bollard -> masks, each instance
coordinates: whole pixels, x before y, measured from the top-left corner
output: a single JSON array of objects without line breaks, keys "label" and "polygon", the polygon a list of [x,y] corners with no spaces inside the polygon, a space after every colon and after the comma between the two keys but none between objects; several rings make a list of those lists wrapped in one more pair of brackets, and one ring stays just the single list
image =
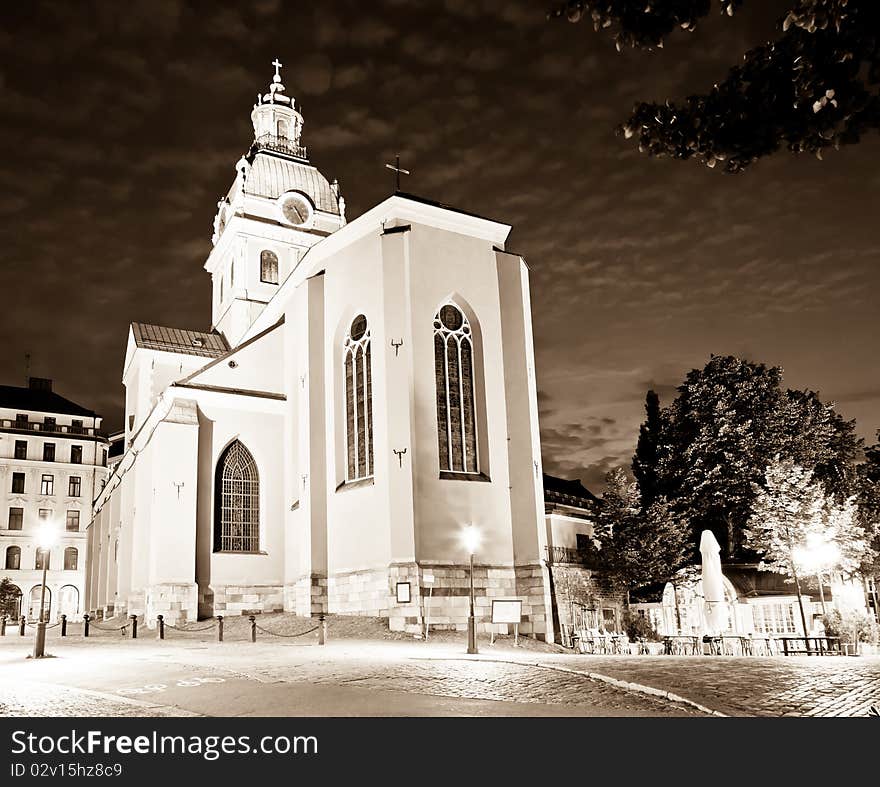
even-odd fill
[{"label": "bollard", "polygon": [[89,635],[89,626],[90,618],[87,613],[83,615],[84,624],[83,631],[83,636],[87,638]]},{"label": "bollard", "polygon": [[164,616],[160,614],[157,617],[157,621],[158,625],[157,630],[157,638],[164,641],[165,635],[165,631]]},{"label": "bollard", "polygon": [[222,614],[217,616],[218,626],[218,642],[223,642],[223,618]]},{"label": "bollard", "polygon": [[325,617],[322,612],[319,616],[318,641],[318,645],[324,645],[326,642],[326,626]]},{"label": "bollard", "polygon": [[61,620],[61,637],[66,637],[67,633],[67,617],[65,613],[60,616]]},{"label": "bollard", "polygon": [[19,626],[19,632],[20,636],[25,636],[26,617],[23,614],[20,619]]},{"label": "bollard", "polygon": [[137,639],[137,629],[138,621],[136,615],[130,615],[132,634],[132,639]]},{"label": "bollard", "polygon": [[252,642],[256,642],[256,619],[254,615],[250,615],[249,619],[251,623],[251,638]]},{"label": "bollard", "polygon": [[0,619],[0,636],[5,636],[7,619],[5,613]]}]

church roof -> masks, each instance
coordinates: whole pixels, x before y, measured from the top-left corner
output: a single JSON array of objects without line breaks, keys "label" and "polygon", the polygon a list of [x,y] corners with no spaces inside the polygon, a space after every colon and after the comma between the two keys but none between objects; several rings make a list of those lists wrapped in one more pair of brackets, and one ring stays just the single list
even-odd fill
[{"label": "church roof", "polygon": [[274,199],[291,190],[301,191],[310,197],[319,211],[336,215],[340,214],[338,202],[327,179],[313,166],[307,163],[259,151],[254,157],[244,185],[245,194]]},{"label": "church roof", "polygon": [[167,327],[144,323],[134,322],[131,326],[136,345],[140,348],[192,355],[209,358],[216,358],[229,351],[229,345],[221,334],[214,332],[203,332]]},{"label": "church roof", "polygon": [[96,417],[96,413],[71,401],[48,389],[36,389],[32,387],[23,387],[0,385],[0,407],[23,411],[64,414],[73,416]]}]

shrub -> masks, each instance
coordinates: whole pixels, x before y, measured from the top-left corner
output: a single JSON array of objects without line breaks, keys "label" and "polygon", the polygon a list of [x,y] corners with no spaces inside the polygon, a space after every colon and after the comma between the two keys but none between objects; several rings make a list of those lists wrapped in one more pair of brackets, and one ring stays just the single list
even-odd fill
[{"label": "shrub", "polygon": [[873,642],[877,640],[878,633],[876,624],[870,615],[859,611],[848,610],[843,613],[835,609],[823,617],[823,624],[827,636],[838,637],[844,642],[853,640],[854,631],[858,630],[858,638],[860,642]]},{"label": "shrub", "polygon": [[659,641],[660,637],[648,617],[630,609],[625,609],[622,618],[624,630],[630,641],[636,641],[642,639],[654,641]]}]

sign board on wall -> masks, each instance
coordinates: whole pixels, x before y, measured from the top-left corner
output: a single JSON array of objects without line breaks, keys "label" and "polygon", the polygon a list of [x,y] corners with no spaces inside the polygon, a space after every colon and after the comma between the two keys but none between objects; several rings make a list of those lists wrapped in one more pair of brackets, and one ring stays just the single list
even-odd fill
[{"label": "sign board on wall", "polygon": [[518,599],[504,600],[506,599],[492,599],[492,618],[491,622],[494,624],[520,624],[522,615],[522,601]]},{"label": "sign board on wall", "polygon": [[409,582],[398,582],[396,585],[396,599],[398,603],[407,604],[411,602],[411,586]]}]

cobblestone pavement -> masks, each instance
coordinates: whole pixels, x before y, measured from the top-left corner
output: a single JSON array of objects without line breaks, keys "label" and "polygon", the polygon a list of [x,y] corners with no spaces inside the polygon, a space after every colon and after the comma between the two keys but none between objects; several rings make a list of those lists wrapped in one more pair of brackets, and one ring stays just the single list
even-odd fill
[{"label": "cobblestone pavement", "polygon": [[[21,647],[0,647],[0,715],[168,715],[184,711],[210,715],[498,715],[699,716],[696,710],[663,699],[628,691],[583,676],[530,664],[498,662],[463,656],[459,645],[419,645],[401,642],[337,642],[325,647],[279,643],[224,643],[125,641],[95,643],[82,640],[53,644],[53,657],[36,662],[22,658]],[[141,706],[113,702],[112,695],[141,700]]]},{"label": "cobblestone pavement", "polygon": [[866,716],[872,704],[880,706],[880,657],[792,657],[752,658],[649,656],[627,657],[554,656],[540,661],[637,683],[669,691],[727,715],[736,716]]}]

